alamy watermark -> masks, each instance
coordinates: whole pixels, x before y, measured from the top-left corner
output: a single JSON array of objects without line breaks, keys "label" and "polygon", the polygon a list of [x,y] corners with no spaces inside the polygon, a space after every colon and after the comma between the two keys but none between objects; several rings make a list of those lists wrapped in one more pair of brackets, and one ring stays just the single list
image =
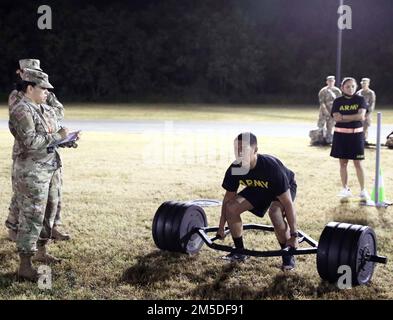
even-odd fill
[{"label": "alamy watermark", "polygon": [[46,5],[40,5],[38,8],[37,13],[42,15],[38,17],[37,24],[38,28],[41,30],[49,29],[50,31],[52,28],[52,10],[50,6]]},{"label": "alamy watermark", "polygon": [[[40,5],[38,8],[37,13],[42,15],[37,19],[37,25],[40,30],[52,29],[52,8],[48,5]],[[352,29],[352,8],[348,5],[340,5],[337,12],[340,15],[338,19],[337,25],[340,30]]]},{"label": "alamy watermark", "polygon": [[159,130],[147,130],[143,132],[142,140],[143,138],[142,160],[144,164],[153,165],[167,165],[174,166],[197,165],[209,165],[224,164],[228,165],[234,162],[241,165],[230,168],[233,175],[246,175],[250,169],[250,163],[252,148],[250,145],[250,133],[242,133],[241,150],[238,150],[239,146],[233,141],[237,134],[234,130],[206,128],[195,126],[195,128],[185,127],[181,124],[175,128],[174,121],[167,121],[163,123],[163,128],[156,128]]},{"label": "alamy watermark", "polygon": [[350,6],[348,5],[342,5],[338,7],[338,11],[336,12],[340,15],[337,23],[338,25],[339,30],[352,29],[352,10]]},{"label": "alamy watermark", "polygon": [[50,266],[44,265],[40,265],[38,268],[38,272],[39,276],[37,284],[38,284],[38,288],[42,290],[51,290],[52,288],[52,271]]},{"label": "alamy watermark", "polygon": [[352,271],[349,265],[340,265],[337,271],[338,274],[342,274],[338,279],[337,283],[337,287],[342,290],[345,289],[351,289],[352,287]]},{"label": "alamy watermark", "polygon": [[199,165],[214,164],[220,161],[232,162],[234,159],[233,149],[227,147],[232,140],[228,139],[228,132],[221,130],[212,130],[214,129],[205,130],[201,128],[183,128],[181,127],[175,128],[173,121],[167,121],[163,123],[163,127],[158,130],[148,130],[144,131],[142,136],[144,140],[142,154],[142,160],[144,164],[159,165],[172,165],[176,166],[193,165]]}]

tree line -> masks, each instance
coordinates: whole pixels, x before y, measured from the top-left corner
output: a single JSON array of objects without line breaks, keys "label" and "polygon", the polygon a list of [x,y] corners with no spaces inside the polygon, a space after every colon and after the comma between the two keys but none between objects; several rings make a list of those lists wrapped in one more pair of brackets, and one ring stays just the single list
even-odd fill
[{"label": "tree line", "polygon": [[[5,97],[14,82],[18,59],[29,57],[40,58],[43,69],[48,72],[56,93],[64,101],[142,101],[146,100],[203,102],[286,103],[317,103],[316,95],[324,84],[326,75],[335,74],[337,37],[338,1],[308,0],[178,0],[112,1],[107,3],[98,1],[45,1],[52,9],[52,30],[38,30],[37,25],[39,1],[4,1],[0,8],[1,21],[0,38],[1,48],[0,91]],[[353,29],[343,31],[342,76],[369,77],[381,103],[388,103],[392,96],[393,47],[392,26],[393,1],[388,0],[376,0],[372,2],[364,0],[346,0],[353,10]]]}]

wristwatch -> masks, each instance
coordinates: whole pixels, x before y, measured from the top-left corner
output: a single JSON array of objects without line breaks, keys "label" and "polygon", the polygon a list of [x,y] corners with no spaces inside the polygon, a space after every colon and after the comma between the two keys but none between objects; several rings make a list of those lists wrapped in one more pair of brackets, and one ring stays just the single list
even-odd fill
[{"label": "wristwatch", "polygon": [[291,232],[290,235],[292,237],[299,237],[299,233],[297,232]]}]

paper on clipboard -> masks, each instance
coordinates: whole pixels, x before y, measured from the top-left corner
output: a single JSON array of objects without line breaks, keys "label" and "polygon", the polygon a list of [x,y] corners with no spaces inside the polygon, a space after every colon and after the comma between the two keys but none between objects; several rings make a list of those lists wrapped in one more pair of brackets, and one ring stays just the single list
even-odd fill
[{"label": "paper on clipboard", "polygon": [[54,147],[71,142],[74,142],[78,140],[78,135],[81,131],[79,130],[77,131],[75,131],[68,134],[66,138],[65,138],[60,141],[55,142],[57,143],[52,143],[52,144],[48,146],[48,148],[53,147]]}]

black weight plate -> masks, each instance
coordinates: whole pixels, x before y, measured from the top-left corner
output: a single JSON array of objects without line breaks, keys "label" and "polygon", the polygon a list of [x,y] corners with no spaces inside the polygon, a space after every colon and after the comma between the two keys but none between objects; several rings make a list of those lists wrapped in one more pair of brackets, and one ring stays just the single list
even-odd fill
[{"label": "black weight plate", "polygon": [[365,226],[359,225],[360,227],[356,233],[353,246],[350,255],[350,263],[352,274],[352,283],[353,285],[357,285],[356,277],[357,271],[357,259],[359,248],[359,239],[364,230],[368,228],[369,227]]},{"label": "black weight plate", "polygon": [[317,269],[319,274],[322,279],[327,280],[328,280],[328,267],[329,269],[328,260],[328,256],[330,243],[335,227],[340,223],[336,222],[329,222],[325,227],[322,232],[318,243],[317,254]]},{"label": "black weight plate", "polygon": [[158,235],[159,231],[161,232],[163,224],[163,220],[162,222],[163,217],[166,213],[168,202],[165,202],[160,205],[155,214],[153,219],[152,226],[152,233],[153,239],[157,247],[161,249],[161,247],[160,236]]},{"label": "black weight plate", "polygon": [[355,285],[360,285],[368,283],[371,279],[374,271],[375,262],[369,261],[364,259],[366,255],[377,255],[377,245],[376,236],[374,232],[370,227],[366,227],[360,235],[358,242],[358,249],[356,259],[356,276],[352,277]]},{"label": "black weight plate", "polygon": [[339,262],[341,252],[341,248],[344,240],[346,236],[348,231],[352,225],[345,223],[339,223],[335,228],[332,235],[329,248],[328,257],[327,255],[328,263],[328,282],[336,282],[339,276],[338,269],[340,265],[340,260]]},{"label": "black weight plate", "polygon": [[183,202],[182,206],[182,210],[177,214],[173,217],[172,226],[172,232],[171,230],[172,235],[172,239],[174,246],[175,251],[180,252],[184,252],[182,244],[179,238],[179,229],[184,216],[185,212],[189,207],[189,205]]},{"label": "black weight plate", "polygon": [[353,252],[357,250],[357,246],[358,234],[359,230],[363,227],[360,225],[352,225],[347,231],[345,237],[342,242],[339,263],[339,265],[346,265],[350,267],[353,275],[353,270],[355,270],[353,262]]},{"label": "black weight plate", "polygon": [[157,247],[163,250],[166,250],[165,244],[164,231],[165,222],[167,214],[169,210],[172,210],[172,206],[177,203],[173,201],[167,201],[163,203],[162,203],[156,212],[153,220],[152,229],[153,239]]},{"label": "black weight plate", "polygon": [[180,244],[178,240],[176,239],[177,231],[175,224],[176,224],[176,220],[180,219],[184,214],[184,212],[187,208],[183,202],[178,202],[172,206],[172,210],[168,211],[167,217],[165,222],[164,231],[164,235],[166,246],[168,251],[178,252],[182,252]]},{"label": "black weight plate", "polygon": [[180,224],[178,231],[178,237],[179,241],[184,241],[182,244],[183,252],[191,254],[197,253],[203,245],[203,241],[198,234],[195,233],[190,236],[190,232],[195,228],[207,227],[207,219],[204,210],[198,206],[190,205],[184,213],[183,218]]},{"label": "black weight plate", "polygon": [[164,221],[163,225],[162,234],[162,239],[165,249],[166,250],[171,251],[171,241],[170,237],[171,227],[171,222],[173,215],[174,217],[175,212],[178,208],[178,202],[173,202],[169,208],[167,210]]}]

